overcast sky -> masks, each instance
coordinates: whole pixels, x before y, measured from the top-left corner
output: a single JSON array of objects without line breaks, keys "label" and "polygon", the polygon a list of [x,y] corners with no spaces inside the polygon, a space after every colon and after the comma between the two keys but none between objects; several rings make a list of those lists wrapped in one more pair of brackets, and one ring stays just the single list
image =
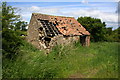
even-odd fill
[{"label": "overcast sky", "polygon": [[[44,1],[43,0],[34,0],[34,3],[33,1],[32,3],[33,0],[19,0],[18,1],[18,3],[17,0],[8,0],[7,1],[9,6],[10,5],[14,7],[18,7],[16,8],[21,9],[17,14],[20,14],[22,16],[22,20],[24,20],[28,22],[29,23],[31,16],[32,13],[40,13],[52,15],[64,16],[68,16],[75,17],[76,19],[81,16],[90,16],[95,18],[99,18],[103,21],[106,22],[108,28],[109,27],[114,27],[115,30],[118,26],[118,15],[116,11],[117,11],[118,3],[116,3],[120,0],[99,0],[101,1],[97,0],[69,0],[69,3],[68,1],[67,3],[68,0],[61,0],[61,2],[58,2],[54,0],[45,0],[46,2],[42,2],[40,1]],[[19,1],[22,1],[23,2],[19,2]],[[49,2],[51,1],[53,1],[53,2]],[[49,1],[48,3],[47,1]]]}]

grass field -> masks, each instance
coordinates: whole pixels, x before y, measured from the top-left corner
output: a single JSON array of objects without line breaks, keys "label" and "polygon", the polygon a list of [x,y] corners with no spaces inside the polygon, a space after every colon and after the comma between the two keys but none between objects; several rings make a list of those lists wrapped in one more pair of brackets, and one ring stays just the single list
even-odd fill
[{"label": "grass field", "polygon": [[59,46],[61,45],[54,47],[54,48],[48,55],[44,54],[44,51],[41,51],[35,48],[31,45],[27,43],[20,47],[20,49],[18,53],[18,57],[14,60],[10,60],[4,59],[3,62],[3,78],[117,78],[118,76],[118,53],[120,49],[117,48],[120,48],[120,43],[114,42],[100,42],[98,43],[91,43],[90,47],[83,47],[78,43],[73,44],[66,46]]}]

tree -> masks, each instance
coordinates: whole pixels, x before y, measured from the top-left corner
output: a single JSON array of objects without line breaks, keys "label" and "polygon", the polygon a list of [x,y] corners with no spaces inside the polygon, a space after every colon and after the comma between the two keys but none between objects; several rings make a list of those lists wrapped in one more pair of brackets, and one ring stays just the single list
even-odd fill
[{"label": "tree", "polygon": [[120,42],[120,27],[116,28],[118,29],[113,30],[113,31],[112,35],[115,42]]},{"label": "tree", "polygon": [[18,21],[20,22],[15,23],[15,26],[18,26],[14,29],[16,30],[27,31],[26,26],[27,26],[27,22],[23,21]]},{"label": "tree", "polygon": [[91,34],[91,41],[96,41],[94,42],[101,41],[105,41],[106,40],[105,36],[106,37],[105,33],[106,35],[106,26],[105,28],[106,25],[104,21],[103,23],[100,19],[88,17],[78,17],[77,21],[83,25],[84,28],[85,26],[86,30],[88,30]]},{"label": "tree", "polygon": [[20,36],[21,35],[21,31],[19,30],[25,30],[25,28],[27,24],[27,23],[23,21],[19,21],[22,19],[20,19],[20,15],[16,15],[15,12],[16,8],[11,7],[13,6],[8,6],[6,2],[2,2],[2,45],[3,57],[10,58],[10,59],[14,57],[17,52],[17,49],[18,51],[20,45],[22,45],[22,40]]},{"label": "tree", "polygon": [[15,15],[15,10],[16,8],[11,7],[13,6],[7,6],[7,3],[6,2],[2,2],[2,28],[5,29],[3,28],[10,29],[14,30],[14,26],[15,28],[14,23],[20,20],[20,15]]}]

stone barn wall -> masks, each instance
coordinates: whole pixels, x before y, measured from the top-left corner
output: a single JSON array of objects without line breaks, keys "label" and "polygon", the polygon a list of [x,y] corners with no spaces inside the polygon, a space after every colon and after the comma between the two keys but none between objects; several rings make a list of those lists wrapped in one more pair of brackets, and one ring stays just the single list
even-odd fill
[{"label": "stone barn wall", "polygon": [[30,23],[28,29],[27,34],[27,38],[26,38],[28,42],[29,42],[35,46],[35,47],[39,48],[39,42],[38,44],[39,37],[38,26],[37,22],[34,17],[31,17]]},{"label": "stone barn wall", "polygon": [[64,45],[62,44],[66,45],[77,41],[80,41],[83,46],[89,46],[90,42],[90,33],[79,23],[72,17],[67,17],[57,16],[53,16],[41,14],[38,14],[34,13],[31,18],[27,33],[27,41],[34,45],[36,48],[41,49],[50,49],[56,45]]},{"label": "stone barn wall", "polygon": [[76,42],[80,40],[80,37],[78,36],[72,36],[66,37],[62,35],[60,35],[53,37],[51,40],[49,45],[51,46],[49,47],[52,47],[56,45],[67,45],[71,43]]}]

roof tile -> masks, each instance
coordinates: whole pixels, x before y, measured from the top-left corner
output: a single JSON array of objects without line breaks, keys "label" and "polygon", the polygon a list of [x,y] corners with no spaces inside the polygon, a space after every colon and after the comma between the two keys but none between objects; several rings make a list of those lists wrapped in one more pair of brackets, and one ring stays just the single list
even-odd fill
[{"label": "roof tile", "polygon": [[56,24],[56,26],[60,32],[64,35],[89,35],[91,34],[87,31],[86,30],[75,18],[71,17],[56,16],[47,15],[43,14],[34,13],[32,14],[36,17],[35,18],[44,20],[48,20],[50,22],[54,22],[52,23]]}]

